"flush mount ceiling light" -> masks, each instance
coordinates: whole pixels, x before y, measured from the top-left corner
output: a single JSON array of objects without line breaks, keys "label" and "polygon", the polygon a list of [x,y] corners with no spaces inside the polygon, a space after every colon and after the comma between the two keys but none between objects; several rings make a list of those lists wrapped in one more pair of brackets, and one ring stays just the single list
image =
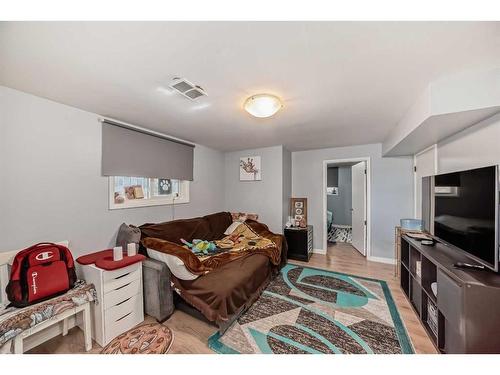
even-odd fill
[{"label": "flush mount ceiling light", "polygon": [[272,116],[280,110],[283,106],[280,99],[277,96],[269,94],[258,94],[250,97],[245,101],[244,105],[244,109],[250,114],[255,117],[264,118]]}]

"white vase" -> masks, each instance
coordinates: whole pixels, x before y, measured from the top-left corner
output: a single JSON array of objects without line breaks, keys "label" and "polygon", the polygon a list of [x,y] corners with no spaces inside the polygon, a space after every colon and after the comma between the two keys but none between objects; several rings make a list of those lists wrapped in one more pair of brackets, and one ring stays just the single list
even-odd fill
[{"label": "white vase", "polygon": [[118,246],[113,248],[113,260],[115,261],[119,261],[123,259],[123,250],[121,246]]},{"label": "white vase", "polygon": [[137,254],[137,247],[135,243],[128,243],[127,246],[127,254],[129,257],[134,256]]}]

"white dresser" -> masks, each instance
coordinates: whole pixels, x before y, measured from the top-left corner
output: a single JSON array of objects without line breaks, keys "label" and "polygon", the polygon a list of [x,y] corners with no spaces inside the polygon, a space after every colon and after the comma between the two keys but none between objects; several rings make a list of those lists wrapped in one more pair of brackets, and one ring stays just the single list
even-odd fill
[{"label": "white dresser", "polygon": [[108,271],[99,268],[94,265],[79,265],[79,277],[87,281],[87,283],[93,283],[97,292],[98,304],[92,304],[92,337],[97,343],[103,347],[120,334],[132,328],[138,324],[144,321],[143,302],[142,271],[142,261],[116,270]]}]

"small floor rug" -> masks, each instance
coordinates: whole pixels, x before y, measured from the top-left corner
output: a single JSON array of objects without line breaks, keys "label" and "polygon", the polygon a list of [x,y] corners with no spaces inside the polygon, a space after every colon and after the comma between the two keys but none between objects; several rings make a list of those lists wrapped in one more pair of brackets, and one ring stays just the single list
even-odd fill
[{"label": "small floor rug", "polygon": [[168,352],[173,342],[173,333],[168,327],[157,323],[147,323],[134,328],[120,335],[114,339],[106,346],[102,349],[101,354],[164,354]]},{"label": "small floor rug", "polygon": [[343,225],[333,224],[328,234],[328,242],[333,242],[331,243],[339,242],[352,243],[352,226],[348,225]]},{"label": "small floor rug", "polygon": [[414,353],[413,348],[388,287],[384,281],[349,275],[340,273],[288,264],[269,285],[258,300],[221,336],[218,332],[209,338],[209,347],[216,352],[226,354],[232,353],[236,354],[265,353],[289,354],[324,353],[332,354],[353,353]]}]

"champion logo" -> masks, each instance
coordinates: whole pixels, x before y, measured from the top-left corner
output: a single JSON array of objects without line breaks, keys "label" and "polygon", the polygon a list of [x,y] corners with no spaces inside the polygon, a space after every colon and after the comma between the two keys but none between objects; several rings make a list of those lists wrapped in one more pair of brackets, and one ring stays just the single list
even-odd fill
[{"label": "champion logo", "polygon": [[31,276],[32,280],[32,286],[33,294],[35,295],[37,294],[37,290],[36,279],[38,275],[37,272],[32,272]]},{"label": "champion logo", "polygon": [[48,252],[43,252],[36,255],[35,259],[39,260],[40,261],[49,259],[53,257],[53,252],[51,251],[46,251]]}]

